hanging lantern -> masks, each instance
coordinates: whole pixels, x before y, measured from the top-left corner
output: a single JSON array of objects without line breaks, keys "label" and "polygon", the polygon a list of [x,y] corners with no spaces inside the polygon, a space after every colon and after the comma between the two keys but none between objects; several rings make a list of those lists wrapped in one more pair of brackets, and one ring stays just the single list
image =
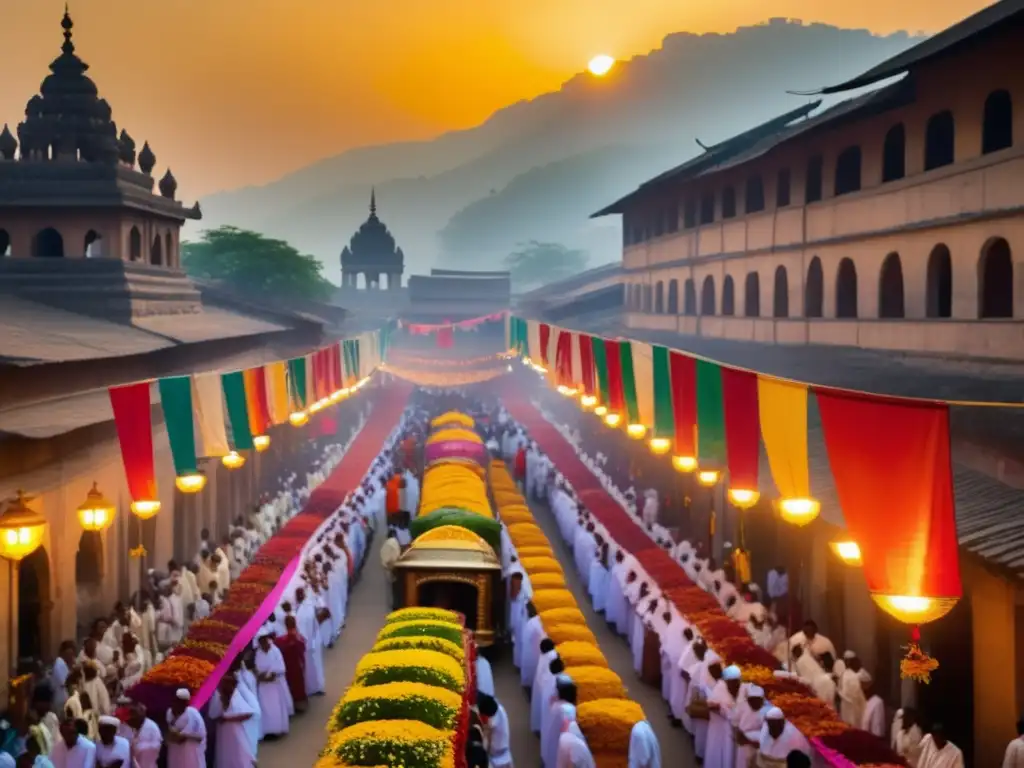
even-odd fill
[{"label": "hanging lantern", "polygon": [[618,427],[621,422],[621,418],[620,414],[608,412],[604,417],[604,422],[610,427],[614,428]]},{"label": "hanging lantern", "polygon": [[845,564],[851,566],[861,566],[863,563],[861,551],[859,546],[855,541],[849,540],[834,540],[829,545],[835,555]]},{"label": "hanging lantern", "polygon": [[130,509],[140,520],[148,520],[155,516],[161,510],[161,502],[158,500],[140,500],[132,503]]},{"label": "hanging lantern", "polygon": [[257,452],[262,453],[268,449],[271,441],[269,435],[256,435],[253,439],[254,446]]},{"label": "hanging lantern", "polygon": [[31,554],[41,545],[46,530],[47,522],[43,516],[28,507],[23,492],[19,490],[15,499],[10,500],[0,517],[0,557],[15,562],[19,561]]},{"label": "hanging lantern", "polygon": [[757,503],[760,497],[760,493],[754,490],[735,488],[729,488],[727,494],[728,498],[731,503],[739,509],[744,510],[751,508]]},{"label": "hanging lantern", "polygon": [[894,595],[876,594],[872,593],[872,598],[879,607],[904,624],[918,625],[934,621],[943,617],[955,606],[958,600],[950,598],[936,598],[924,596]]},{"label": "hanging lantern", "polygon": [[663,455],[669,452],[672,446],[672,442],[667,438],[654,438],[650,440],[649,446],[652,452],[657,455]]},{"label": "hanging lantern", "polygon": [[83,530],[97,532],[104,530],[110,526],[113,521],[115,510],[115,506],[105,498],[99,490],[95,481],[87,495],[85,502],[77,508],[77,514]]},{"label": "hanging lantern", "polygon": [[204,489],[207,483],[207,479],[206,475],[200,472],[195,472],[182,475],[176,477],[175,484],[178,490],[183,493],[190,494],[198,493]]},{"label": "hanging lantern", "polygon": [[236,451],[233,450],[222,457],[222,464],[230,470],[240,469],[245,464],[246,460],[244,456]]},{"label": "hanging lantern", "polygon": [[722,474],[717,470],[700,470],[697,474],[697,480],[699,484],[705,487],[712,487],[717,484]]},{"label": "hanging lantern", "polygon": [[580,398],[580,403],[583,408],[588,410],[592,408],[595,408],[597,404],[597,400],[596,396],[584,394]]},{"label": "hanging lantern", "polygon": [[627,434],[631,439],[640,440],[645,437],[647,430],[645,425],[638,423],[630,423],[627,427]]},{"label": "hanging lantern", "polygon": [[681,473],[692,473],[697,467],[697,461],[695,457],[691,456],[674,455],[672,459],[672,463],[675,470]]},{"label": "hanging lantern", "polygon": [[788,523],[802,527],[814,521],[820,513],[820,502],[812,498],[785,498],[777,501],[776,506],[783,520]]},{"label": "hanging lantern", "polygon": [[292,426],[297,427],[301,427],[308,423],[309,417],[305,411],[299,410],[301,411],[295,411],[289,414],[289,421]]}]

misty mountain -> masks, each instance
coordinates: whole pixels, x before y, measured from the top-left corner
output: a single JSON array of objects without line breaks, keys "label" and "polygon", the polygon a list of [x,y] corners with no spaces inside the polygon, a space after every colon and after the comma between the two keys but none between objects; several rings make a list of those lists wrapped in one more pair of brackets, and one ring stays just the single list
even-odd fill
[{"label": "misty mountain", "polygon": [[614,258],[621,244],[617,222],[588,222],[588,214],[632,189],[638,182],[699,152],[695,139],[711,144],[796,106],[804,100],[785,91],[805,91],[846,79],[919,41],[903,32],[881,37],[869,32],[778,19],[727,34],[671,34],[656,51],[620,63],[606,79],[577,74],[557,91],[506,107],[475,128],[448,133],[430,141],[398,143],[352,150],[300,170],[266,186],[216,194],[203,200],[204,228],[230,224],[282,238],[326,261],[330,279],[339,280],[338,254],[366,215],[371,184],[376,186],[379,215],[391,229],[407,257],[406,272],[422,272],[437,264],[494,268],[516,243],[529,240],[554,241],[591,251],[591,266]]}]

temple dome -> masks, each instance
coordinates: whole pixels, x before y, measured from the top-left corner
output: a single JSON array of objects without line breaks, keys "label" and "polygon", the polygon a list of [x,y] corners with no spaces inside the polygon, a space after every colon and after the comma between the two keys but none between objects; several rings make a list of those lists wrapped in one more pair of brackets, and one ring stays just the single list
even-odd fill
[{"label": "temple dome", "polygon": [[399,247],[397,249],[395,239],[386,226],[376,214],[375,192],[371,192],[370,213],[368,217],[352,237],[348,246],[343,249],[341,256],[343,269],[365,267],[377,269],[383,272],[401,272],[404,264],[404,255]]}]

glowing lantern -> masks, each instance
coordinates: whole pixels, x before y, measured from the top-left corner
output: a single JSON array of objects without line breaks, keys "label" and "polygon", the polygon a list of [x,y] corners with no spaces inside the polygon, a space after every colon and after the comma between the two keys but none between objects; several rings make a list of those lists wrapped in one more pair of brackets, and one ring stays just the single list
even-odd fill
[{"label": "glowing lantern", "polygon": [[721,476],[721,473],[717,470],[702,470],[697,473],[697,480],[699,484],[705,487],[711,487],[718,483]]},{"label": "glowing lantern", "polygon": [[270,447],[270,439],[269,435],[257,435],[253,437],[253,443],[257,452],[264,452]]},{"label": "glowing lantern", "polygon": [[652,438],[649,444],[652,453],[658,455],[665,455],[671,448],[671,441],[666,438]]},{"label": "glowing lantern", "polygon": [[677,455],[672,458],[673,468],[682,473],[689,473],[694,471],[697,467],[697,461],[695,457],[689,456],[683,456]]},{"label": "glowing lantern", "polygon": [[744,510],[753,507],[758,501],[760,497],[760,492],[746,489],[730,488],[727,493],[728,498],[731,503],[738,508]]},{"label": "glowing lantern", "polygon": [[799,526],[805,526],[812,522],[818,517],[820,510],[820,502],[811,498],[785,498],[778,501],[776,505],[783,520],[791,524]]},{"label": "glowing lantern", "polygon": [[597,400],[596,396],[583,394],[580,398],[581,405],[584,409],[588,409],[594,408],[597,404]]},{"label": "glowing lantern", "polygon": [[289,421],[292,426],[297,427],[301,427],[308,423],[309,417],[305,411],[296,411],[289,414]]},{"label": "glowing lantern", "polygon": [[603,405],[599,405],[595,407],[594,412],[598,417],[604,417],[608,412],[607,407]]},{"label": "glowing lantern", "polygon": [[161,510],[161,502],[158,500],[139,500],[132,503],[130,507],[132,512],[141,520],[147,520],[155,516]]},{"label": "glowing lantern", "polygon": [[244,456],[235,451],[231,451],[222,457],[222,464],[230,470],[238,469],[244,466],[246,460]]},{"label": "glowing lantern", "polygon": [[42,543],[47,524],[45,518],[28,507],[23,492],[19,490],[15,499],[9,501],[5,510],[0,516],[0,556],[12,562],[20,561],[35,551]]},{"label": "glowing lantern", "polygon": [[630,438],[638,440],[643,439],[646,434],[647,429],[645,425],[637,423],[632,423],[627,426],[627,434]]},{"label": "glowing lantern", "polygon": [[77,508],[77,512],[80,523],[83,530],[98,532],[107,528],[112,523],[115,511],[115,506],[105,498],[99,490],[95,481],[87,495],[85,502]]},{"label": "glowing lantern", "polygon": [[190,494],[197,493],[203,490],[207,483],[207,478],[205,474],[198,472],[194,472],[176,477],[175,484],[178,490],[183,493]]},{"label": "glowing lantern", "polygon": [[956,605],[958,599],[950,598],[936,598],[921,596],[872,594],[872,598],[879,607],[903,623],[917,625],[934,621],[943,617]]},{"label": "glowing lantern", "polygon": [[621,416],[616,413],[609,413],[604,416],[604,420],[607,425],[613,428],[618,427],[621,422]]},{"label": "glowing lantern", "polygon": [[830,541],[830,547],[836,556],[845,564],[851,566],[860,566],[863,562],[860,547],[855,541],[845,540]]}]

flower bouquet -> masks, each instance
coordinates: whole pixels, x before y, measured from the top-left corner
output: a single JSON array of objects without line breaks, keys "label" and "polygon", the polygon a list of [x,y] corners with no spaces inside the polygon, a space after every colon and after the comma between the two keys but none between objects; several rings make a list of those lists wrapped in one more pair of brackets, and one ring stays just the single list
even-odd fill
[{"label": "flower bouquet", "polygon": [[611,699],[624,699],[628,696],[625,687],[620,677],[613,671],[604,666],[577,666],[567,665],[566,673],[573,681],[577,687],[577,703]]},{"label": "flower bouquet", "polygon": [[450,731],[455,728],[463,703],[463,695],[441,688],[417,683],[398,682],[368,687],[354,686],[349,689],[336,707],[329,724],[332,731],[341,730],[361,722],[377,720],[412,720],[421,722],[441,730]]},{"label": "flower bouquet", "polygon": [[356,685],[372,686],[395,682],[413,682],[442,687],[461,694],[465,687],[465,668],[449,656],[435,651],[425,650],[390,650],[370,653],[361,659],[356,668],[354,678]]},{"label": "flower bouquet", "polygon": [[[553,573],[538,573],[530,578],[530,584],[533,590],[554,589],[564,590],[567,588],[563,574]],[[547,556],[551,556],[550,551]]]},{"label": "flower bouquet", "polygon": [[577,721],[592,752],[627,755],[633,726],[646,718],[639,704],[627,699],[598,699],[579,704],[577,708]]},{"label": "flower bouquet", "polygon": [[343,766],[400,766],[404,768],[449,768],[455,764],[452,749],[451,734],[420,722],[404,720],[383,720],[358,723],[336,733],[328,742],[327,751],[341,760]]},{"label": "flower bouquet", "polygon": [[544,628],[547,635],[556,645],[567,642],[575,641],[584,642],[596,645],[597,641],[595,636],[587,626],[578,624],[560,623],[556,623],[549,626],[545,625]]},{"label": "flower bouquet", "polygon": [[[542,624],[546,626],[550,624],[578,624],[583,626],[587,625],[586,619],[580,610],[574,606],[567,606],[541,609],[539,605],[535,602],[533,603],[539,612]],[[552,590],[547,590],[537,594],[545,594]]]},{"label": "flower bouquet", "polygon": [[449,656],[459,663],[464,662],[464,652],[462,646],[446,639],[430,636],[404,637],[400,636],[378,641],[373,647],[372,652],[391,650],[421,649],[439,652]]},{"label": "flower bouquet", "polygon": [[538,573],[549,573],[564,574],[564,571],[560,563],[552,557],[521,557],[520,561],[523,568],[530,577]]},{"label": "flower bouquet", "polygon": [[566,666],[581,667],[585,666],[608,667],[608,662],[597,645],[584,641],[567,641],[560,643],[556,643],[556,651]]},{"label": "flower bouquet", "polygon": [[423,620],[421,621],[406,621],[385,625],[378,634],[377,640],[383,640],[398,637],[416,637],[427,636],[443,638],[457,644],[462,642],[462,627],[446,621]]},{"label": "flower bouquet", "polygon": [[456,624],[460,623],[459,615],[453,611],[439,608],[423,607],[408,607],[391,612],[385,619],[385,625],[411,621],[438,621]]}]

